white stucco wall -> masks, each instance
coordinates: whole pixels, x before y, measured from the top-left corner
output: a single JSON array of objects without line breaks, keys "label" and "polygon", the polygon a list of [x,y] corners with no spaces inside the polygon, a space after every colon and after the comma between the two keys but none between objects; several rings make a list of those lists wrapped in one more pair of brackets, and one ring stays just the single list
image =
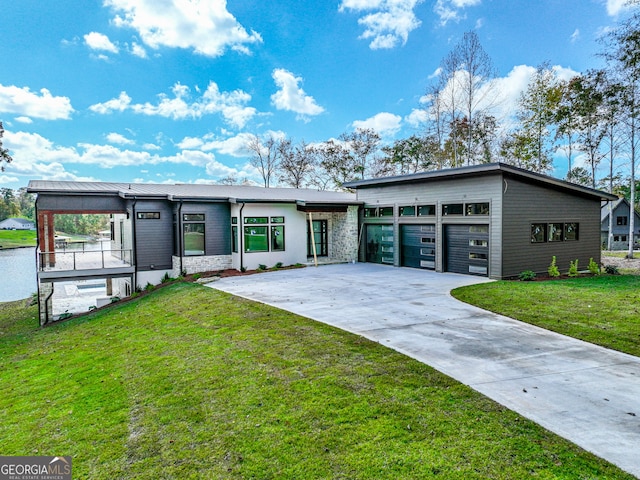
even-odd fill
[{"label": "white stucco wall", "polygon": [[[289,204],[256,204],[246,203],[242,212],[242,218],[253,217],[276,217],[281,216],[285,218],[285,251],[253,252],[242,252],[242,266],[250,270],[257,269],[260,264],[271,267],[280,262],[285,266],[301,263],[306,263],[307,259],[306,250],[307,252],[306,241],[307,230],[305,213],[298,211],[295,205]],[[231,208],[231,217],[238,217],[239,249],[244,249],[243,234],[244,225],[240,224],[240,211],[241,205],[233,204]],[[241,269],[241,256],[240,252],[232,254],[232,264],[235,269]],[[267,233],[270,235],[270,228]]]}]

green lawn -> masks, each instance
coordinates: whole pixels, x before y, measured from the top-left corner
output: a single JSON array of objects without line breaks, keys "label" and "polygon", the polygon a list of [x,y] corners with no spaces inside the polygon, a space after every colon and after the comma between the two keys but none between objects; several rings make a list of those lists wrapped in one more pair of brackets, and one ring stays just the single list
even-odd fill
[{"label": "green lawn", "polygon": [[193,284],[178,283],[126,303],[45,329],[36,329],[36,310],[19,302],[0,305],[0,442],[3,455],[73,455],[74,478],[122,478],[403,479],[427,478],[482,479],[559,478],[574,479],[633,478],[609,464],[423,364],[357,336],[282,311]]},{"label": "green lawn", "polygon": [[640,276],[632,275],[604,276],[532,282],[504,281],[474,285],[453,290],[452,294],[455,298],[491,311],[570,336],[640,357]]},{"label": "green lawn", "polygon": [[0,247],[5,248],[30,247],[36,247],[36,238],[37,232],[34,230],[0,230]]}]

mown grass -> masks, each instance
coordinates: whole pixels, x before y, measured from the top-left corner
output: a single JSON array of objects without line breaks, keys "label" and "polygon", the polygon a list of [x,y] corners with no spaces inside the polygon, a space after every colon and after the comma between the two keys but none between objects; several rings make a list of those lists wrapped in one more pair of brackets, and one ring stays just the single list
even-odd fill
[{"label": "mown grass", "polygon": [[634,355],[640,356],[640,275],[623,275],[617,276],[603,275],[603,276],[533,282],[503,281],[482,284],[459,288],[452,291],[454,297],[467,303],[566,335]]},{"label": "mown grass", "polygon": [[36,236],[37,234],[35,230],[0,230],[0,247],[5,248],[35,247],[37,241]]},{"label": "mown grass", "polygon": [[196,285],[182,283],[166,287],[131,302],[44,329],[36,329],[35,309],[16,302],[0,307],[0,443],[3,455],[73,455],[74,478],[110,479],[115,478],[411,479],[420,478],[633,478],[614,467],[427,366],[360,337],[279,310]]}]

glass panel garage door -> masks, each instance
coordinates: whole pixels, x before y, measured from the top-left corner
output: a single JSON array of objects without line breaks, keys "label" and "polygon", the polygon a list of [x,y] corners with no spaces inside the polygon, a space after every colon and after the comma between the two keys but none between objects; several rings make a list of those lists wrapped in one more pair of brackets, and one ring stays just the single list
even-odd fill
[{"label": "glass panel garage door", "polygon": [[393,225],[380,225],[366,224],[366,261],[372,263],[394,264],[394,234]]},{"label": "glass panel garage door", "polygon": [[471,274],[484,276],[488,276],[489,254],[489,229],[488,225],[445,225],[445,270],[451,272],[466,274]]},{"label": "glass panel garage door", "polygon": [[409,267],[420,268],[435,269],[436,241],[435,225],[401,225],[401,265]]}]

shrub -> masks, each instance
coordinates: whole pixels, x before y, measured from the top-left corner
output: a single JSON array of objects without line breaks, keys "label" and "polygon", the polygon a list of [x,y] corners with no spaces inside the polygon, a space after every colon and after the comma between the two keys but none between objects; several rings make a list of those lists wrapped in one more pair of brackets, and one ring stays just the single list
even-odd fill
[{"label": "shrub", "polygon": [[599,275],[600,273],[600,268],[599,264],[594,261],[591,257],[589,263],[588,268],[589,272],[594,275]]},{"label": "shrub", "polygon": [[548,269],[548,273],[550,277],[555,278],[559,277],[560,273],[558,268],[556,264],[556,256],[552,256],[552,261]]},{"label": "shrub", "polygon": [[199,273],[197,273],[192,276],[192,277],[194,281],[199,280],[197,279],[201,278],[201,274]]},{"label": "shrub", "polygon": [[161,283],[165,283],[169,282],[173,280],[173,278],[169,276],[168,272],[167,271],[163,277],[162,276]]},{"label": "shrub", "polygon": [[115,303],[119,301],[120,301],[120,297],[116,296],[112,296],[110,301],[111,303]]},{"label": "shrub", "polygon": [[605,272],[610,275],[619,275],[620,273],[618,267],[614,265],[605,265],[604,268]]},{"label": "shrub", "polygon": [[256,269],[262,271],[267,269],[267,266],[263,264],[259,264],[258,269]]},{"label": "shrub", "polygon": [[530,270],[522,271],[519,275],[519,280],[524,281],[531,281],[536,278],[536,273]]},{"label": "shrub", "polygon": [[148,282],[145,287],[145,291],[149,292],[154,290],[155,289],[155,285],[154,285],[149,282]]},{"label": "shrub", "polygon": [[283,265],[282,262],[278,262],[275,264],[275,268],[277,269],[282,268]]},{"label": "shrub", "polygon": [[247,268],[243,266],[240,268],[240,270],[242,273],[246,272]]},{"label": "shrub", "polygon": [[574,260],[576,261],[570,262],[570,265],[568,275],[570,277],[576,277],[579,275],[578,268],[578,259]]}]

